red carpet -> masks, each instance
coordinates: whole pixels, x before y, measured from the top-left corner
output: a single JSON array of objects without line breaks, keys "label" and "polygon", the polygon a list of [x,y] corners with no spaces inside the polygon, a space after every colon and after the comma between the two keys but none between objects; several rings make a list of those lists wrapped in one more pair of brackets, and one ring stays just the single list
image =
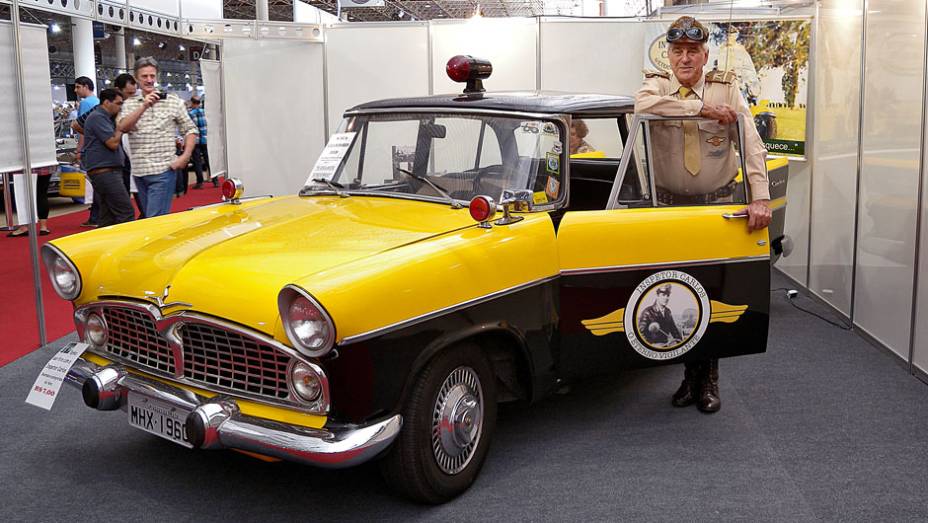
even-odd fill
[{"label": "red carpet", "polygon": [[[40,347],[35,304],[30,250],[27,238],[9,238],[4,232],[0,237],[0,250],[3,254],[0,266],[0,333],[0,367]],[[45,307],[47,341],[51,342],[75,330],[72,317],[73,308],[70,303],[60,298],[53,290],[44,267],[40,260],[42,290]],[[80,211],[48,219],[48,226],[52,234],[38,237],[40,246],[49,240],[86,231],[80,224],[88,219],[88,211]],[[184,211],[192,207],[221,201],[221,190],[206,184],[202,190],[190,190],[186,195],[173,199],[172,212]]]}]

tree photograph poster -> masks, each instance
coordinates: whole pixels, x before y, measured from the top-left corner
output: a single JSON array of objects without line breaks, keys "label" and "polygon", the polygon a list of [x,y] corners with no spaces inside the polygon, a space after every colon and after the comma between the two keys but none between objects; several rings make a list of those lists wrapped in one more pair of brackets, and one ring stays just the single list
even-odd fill
[{"label": "tree photograph poster", "polygon": [[[709,56],[704,73],[715,69],[735,72],[739,89],[751,109],[755,125],[770,154],[804,158],[806,134],[806,108],[808,87],[811,20],[797,20],[704,22],[710,33],[708,44]],[[671,72],[665,35],[671,22],[647,24],[644,64],[644,69]]]}]

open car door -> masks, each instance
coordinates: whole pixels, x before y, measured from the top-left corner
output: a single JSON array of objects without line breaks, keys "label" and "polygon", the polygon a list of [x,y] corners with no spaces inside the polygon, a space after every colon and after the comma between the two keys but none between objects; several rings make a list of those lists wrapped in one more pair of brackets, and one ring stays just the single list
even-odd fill
[{"label": "open car door", "polygon": [[[770,255],[767,229],[748,233],[746,220],[736,214],[745,207],[748,185],[742,180],[727,202],[696,205],[662,205],[658,201],[653,159],[659,155],[680,154],[655,147],[652,138],[654,125],[679,125],[679,119],[637,115],[633,122],[616,179],[605,210],[566,211],[557,231],[561,271],[561,370],[567,376],[577,376],[617,367],[640,367],[762,352],[766,350],[769,304]],[[721,130],[741,150],[741,125]],[[702,127],[707,120],[697,120]]]}]

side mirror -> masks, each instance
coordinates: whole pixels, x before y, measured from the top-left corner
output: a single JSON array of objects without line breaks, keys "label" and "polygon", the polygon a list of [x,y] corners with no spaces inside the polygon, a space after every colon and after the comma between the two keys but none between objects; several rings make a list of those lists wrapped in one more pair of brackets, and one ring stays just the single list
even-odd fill
[{"label": "side mirror", "polygon": [[528,212],[532,210],[533,204],[533,193],[529,190],[510,190],[508,189],[503,191],[500,203],[502,205],[507,205],[511,207],[510,210],[517,212]]}]

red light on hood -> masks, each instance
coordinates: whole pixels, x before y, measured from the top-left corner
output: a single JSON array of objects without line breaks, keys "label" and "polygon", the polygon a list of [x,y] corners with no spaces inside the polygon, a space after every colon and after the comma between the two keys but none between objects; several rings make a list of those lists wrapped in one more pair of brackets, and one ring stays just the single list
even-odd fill
[{"label": "red light on hood", "polygon": [[234,203],[238,203],[238,199],[244,194],[244,186],[240,179],[234,178],[228,178],[221,184],[221,190],[224,200],[231,201]]},{"label": "red light on hood", "polygon": [[222,196],[227,199],[231,199],[234,197],[236,188],[234,182],[230,179],[226,179],[222,184],[221,190],[222,192]]},{"label": "red light on hood", "polygon": [[470,201],[469,210],[471,216],[475,221],[482,222],[488,221],[490,219],[496,214],[496,204],[491,198],[484,196],[476,196]]}]

